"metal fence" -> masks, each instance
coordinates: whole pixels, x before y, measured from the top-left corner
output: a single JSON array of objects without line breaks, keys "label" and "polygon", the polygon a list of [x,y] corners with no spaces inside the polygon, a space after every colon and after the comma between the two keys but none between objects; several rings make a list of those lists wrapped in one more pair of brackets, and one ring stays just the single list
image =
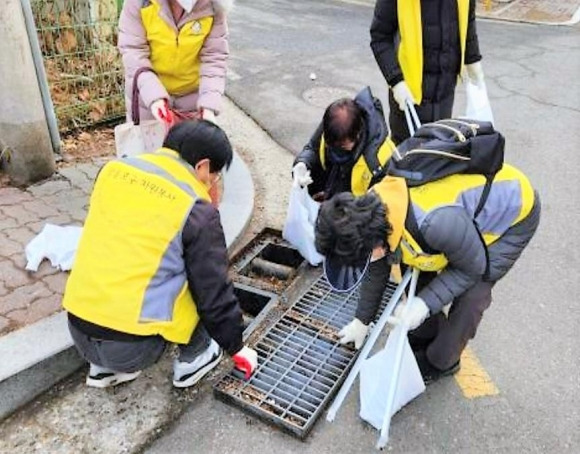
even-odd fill
[{"label": "metal fence", "polygon": [[122,0],[32,0],[31,4],[51,94],[55,109],[60,131],[65,132],[79,128],[93,125],[123,116],[125,112],[123,92],[123,73],[120,56],[116,48],[117,36],[117,26]]}]

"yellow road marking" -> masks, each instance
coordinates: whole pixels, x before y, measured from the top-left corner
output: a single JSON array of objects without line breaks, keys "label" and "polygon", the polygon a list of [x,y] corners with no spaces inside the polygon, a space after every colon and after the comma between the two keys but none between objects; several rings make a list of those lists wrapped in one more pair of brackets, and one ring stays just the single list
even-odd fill
[{"label": "yellow road marking", "polygon": [[491,378],[483,368],[471,349],[468,346],[463,352],[461,358],[461,367],[454,377],[464,396],[469,399],[472,399],[480,397],[498,395],[500,391],[493,382]]}]

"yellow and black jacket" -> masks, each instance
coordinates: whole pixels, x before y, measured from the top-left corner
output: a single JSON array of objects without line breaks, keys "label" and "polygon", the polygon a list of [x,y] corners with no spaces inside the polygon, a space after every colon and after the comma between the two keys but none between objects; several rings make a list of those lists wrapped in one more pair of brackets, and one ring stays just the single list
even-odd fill
[{"label": "yellow and black jacket", "polygon": [[[389,208],[388,219],[393,226],[393,233],[389,242],[392,252],[400,246],[403,263],[427,271],[440,273],[420,294],[432,311],[436,312],[484,276],[488,267],[489,280],[496,281],[509,270],[535,231],[539,215],[539,200],[527,178],[515,167],[505,164],[495,177],[485,204],[475,220],[473,215],[478,205],[485,183],[485,177],[478,175],[454,175],[407,190],[405,179],[389,176],[371,188]],[[410,222],[414,219],[420,231],[421,241],[410,233]],[[501,240],[508,235],[511,239],[505,243]],[[423,249],[418,243],[423,242]]]},{"label": "yellow and black jacket", "polygon": [[192,333],[201,318],[210,335],[229,352],[237,352],[242,346],[242,329],[240,308],[227,275],[227,252],[218,212],[210,203],[206,187],[192,175],[190,166],[172,150],[162,149],[155,153],[109,162],[99,173],[90,202],[90,207],[71,274],[68,280],[63,302],[64,308],[82,321],[117,332],[138,336],[160,335],[168,341],[183,344],[189,342]]},{"label": "yellow and black jacket", "polygon": [[475,0],[377,0],[371,30],[371,47],[380,69],[391,87],[403,80],[407,82],[416,104],[438,102],[452,95],[455,88],[457,76],[462,73],[464,64],[470,64],[481,60],[475,22]]},{"label": "yellow and black jacket", "polygon": [[372,96],[371,90],[367,86],[355,98],[355,102],[360,106],[364,113],[365,128],[362,137],[353,152],[353,161],[346,163],[333,163],[327,152],[327,147],[324,139],[322,122],[318,127],[308,143],[297,157],[294,163],[303,162],[310,171],[313,182],[308,188],[311,195],[323,192],[326,199],[331,198],[334,194],[342,192],[351,192],[358,196],[363,194],[374,184],[382,178],[385,164],[391,156],[395,146],[389,136],[380,101]]}]

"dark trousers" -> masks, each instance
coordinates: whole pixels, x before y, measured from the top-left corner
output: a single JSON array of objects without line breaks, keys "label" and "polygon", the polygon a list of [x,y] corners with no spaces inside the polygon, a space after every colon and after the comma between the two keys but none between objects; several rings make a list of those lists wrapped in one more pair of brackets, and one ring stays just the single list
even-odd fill
[{"label": "dark trousers", "polygon": [[[129,341],[107,340],[92,337],[79,330],[69,322],[69,329],[76,348],[84,359],[93,364],[110,369],[116,372],[123,372],[127,373],[134,372],[147,368],[157,362],[162,355],[168,342],[160,336],[145,336],[143,340]],[[209,346],[211,338],[202,324],[198,323],[188,344],[179,345],[180,354],[178,359],[183,362],[191,362]]]},{"label": "dark trousers", "polygon": [[[454,100],[453,92],[450,96],[438,102],[434,103],[424,101],[421,105],[416,105],[415,107],[421,123],[426,123],[452,117],[452,112]],[[399,106],[395,101],[391,90],[389,90],[389,105],[390,109],[389,118],[389,124],[391,133],[391,137],[395,144],[397,145],[410,136],[404,112],[400,110]]]},{"label": "dark trousers", "polygon": [[[409,332],[410,342],[427,345],[426,351],[427,359],[436,367],[443,370],[449,368],[458,361],[469,340],[475,336],[476,332],[484,311],[490,306],[492,299],[492,289],[495,283],[480,281],[474,285],[454,300],[447,316],[442,312],[432,315],[423,324],[413,331]],[[436,273],[421,273],[417,288],[417,292],[433,278],[435,277]]]}]

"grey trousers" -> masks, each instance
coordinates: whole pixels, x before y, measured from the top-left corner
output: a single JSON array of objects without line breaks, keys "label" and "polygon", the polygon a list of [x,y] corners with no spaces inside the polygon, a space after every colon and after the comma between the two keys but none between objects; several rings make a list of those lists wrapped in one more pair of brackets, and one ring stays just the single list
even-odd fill
[{"label": "grey trousers", "polygon": [[[474,337],[484,312],[490,305],[492,301],[492,289],[495,283],[504,276],[518,259],[538,228],[541,210],[541,201],[536,192],[534,205],[529,215],[518,224],[508,229],[500,239],[488,248],[490,264],[490,277],[489,281],[480,280],[453,301],[448,316],[440,312],[430,317],[420,326],[409,334],[410,341],[419,344],[428,344],[426,351],[427,359],[436,367],[443,370],[449,368],[457,362],[469,340]],[[418,291],[437,275],[435,273],[420,273],[417,287]]]},{"label": "grey trousers", "polygon": [[[168,343],[160,336],[147,336],[143,340],[129,341],[106,340],[91,337],[69,323],[69,329],[76,348],[84,359],[93,364],[110,369],[116,372],[123,372],[127,373],[139,371],[152,365],[160,359]],[[211,338],[202,324],[199,322],[188,344],[179,345],[180,354],[178,359],[183,362],[191,362],[209,346]]]},{"label": "grey trousers", "polygon": [[427,344],[426,352],[427,358],[431,364],[442,370],[449,368],[457,362],[469,340],[474,337],[484,312],[490,305],[492,301],[492,289],[495,283],[480,281],[453,301],[448,316],[441,312],[431,316],[420,326],[408,335],[416,341]]}]

